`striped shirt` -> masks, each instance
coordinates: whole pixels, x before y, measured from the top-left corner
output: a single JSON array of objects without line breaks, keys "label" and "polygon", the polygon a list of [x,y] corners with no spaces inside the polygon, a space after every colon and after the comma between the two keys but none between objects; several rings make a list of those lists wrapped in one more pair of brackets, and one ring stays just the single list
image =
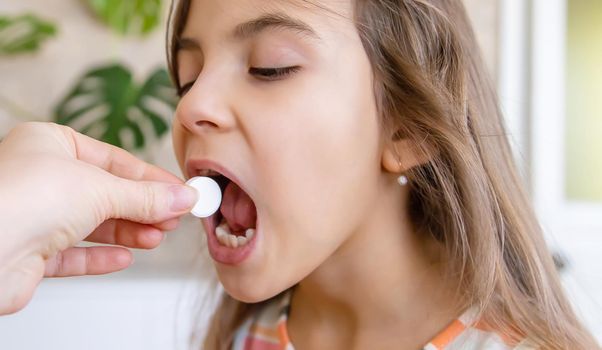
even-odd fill
[{"label": "striped shirt", "polygon": [[[272,300],[244,322],[235,334],[232,350],[295,350],[288,335],[286,325],[290,304],[291,292],[289,291]],[[442,331],[423,347],[422,350],[525,350],[534,349],[526,340],[514,345],[502,335],[490,330],[479,322],[475,322],[475,309],[468,309],[458,318],[452,322]]]}]

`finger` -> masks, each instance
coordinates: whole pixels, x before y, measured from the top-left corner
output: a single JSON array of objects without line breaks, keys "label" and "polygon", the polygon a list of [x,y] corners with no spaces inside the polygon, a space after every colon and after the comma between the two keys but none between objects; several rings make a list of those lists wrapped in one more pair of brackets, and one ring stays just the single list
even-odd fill
[{"label": "finger", "polygon": [[158,181],[172,183],[183,183],[183,181],[175,175],[165,170],[142,161],[123,149],[97,140],[77,132],[70,128],[65,126],[58,125],[72,142],[73,149],[75,157],[80,160],[98,167],[119,177],[134,180]]},{"label": "finger", "polygon": [[129,266],[133,261],[132,253],[127,249],[119,247],[72,247],[60,252],[56,255],[46,261],[44,277],[63,277],[104,274],[119,271]]},{"label": "finger", "polygon": [[189,212],[197,201],[198,193],[196,189],[186,185],[159,183],[161,182],[133,181],[114,177],[106,180],[113,182],[104,187],[105,192],[104,194],[109,203],[103,206],[103,210],[105,210],[105,218],[110,218],[123,219],[140,223],[149,224],[156,224],[173,219],[177,218]]},{"label": "finger", "polygon": [[124,219],[137,222],[154,224],[176,218],[190,211],[196,201],[197,191],[190,187],[182,184],[182,180],[165,170],[141,161],[123,149],[99,141],[79,133],[68,127],[56,124],[72,143],[74,156],[78,159],[100,168],[114,175],[115,179],[124,180],[119,182],[122,191],[110,186],[106,187],[110,203],[108,208],[102,208],[109,211],[104,218],[111,218]]},{"label": "finger", "polygon": [[90,242],[105,244],[121,245],[129,248],[148,249],[156,248],[160,244],[163,239],[164,234],[158,229],[152,226],[132,222],[128,221],[111,219],[106,221],[102,224],[87,237],[83,240]]},{"label": "finger", "polygon": [[153,225],[153,226],[162,231],[172,231],[178,228],[180,222],[180,218],[175,218],[160,223],[154,224]]}]

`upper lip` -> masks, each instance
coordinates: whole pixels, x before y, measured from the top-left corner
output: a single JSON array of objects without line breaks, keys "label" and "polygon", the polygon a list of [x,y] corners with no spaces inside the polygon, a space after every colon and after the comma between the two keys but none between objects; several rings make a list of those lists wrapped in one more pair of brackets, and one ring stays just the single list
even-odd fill
[{"label": "upper lip", "polygon": [[[207,159],[188,159],[185,164],[188,179],[197,176],[207,176],[222,175],[224,176],[237,185],[245,192],[250,195],[246,188],[236,176],[229,170],[224,166],[215,161]],[[216,172],[220,174],[212,173]]]}]

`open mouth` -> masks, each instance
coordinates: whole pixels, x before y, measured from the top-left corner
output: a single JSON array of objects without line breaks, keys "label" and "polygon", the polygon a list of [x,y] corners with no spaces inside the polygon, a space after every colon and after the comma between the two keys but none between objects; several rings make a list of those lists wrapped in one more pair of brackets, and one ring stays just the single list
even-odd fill
[{"label": "open mouth", "polygon": [[219,210],[208,219],[213,221],[211,227],[215,227],[215,236],[219,244],[222,246],[235,249],[245,247],[252,239],[256,235],[257,219],[257,212],[254,202],[248,194],[234,182],[227,177],[212,170],[207,176],[215,180],[219,185],[222,192],[222,202]]}]

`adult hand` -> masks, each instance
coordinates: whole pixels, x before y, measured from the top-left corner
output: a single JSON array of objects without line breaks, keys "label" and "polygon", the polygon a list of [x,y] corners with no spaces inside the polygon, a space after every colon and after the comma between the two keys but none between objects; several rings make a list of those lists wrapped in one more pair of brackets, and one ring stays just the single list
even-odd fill
[{"label": "adult hand", "polygon": [[[29,301],[42,278],[103,274],[124,269],[132,263],[132,255],[128,248],[154,248],[162,241],[163,231],[175,230],[181,216],[189,211],[196,201],[197,193],[176,176],[159,168],[145,163],[123,150],[80,134],[67,127],[51,123],[30,122],[21,124],[12,130],[0,144],[0,315],[20,311]],[[82,240],[119,246],[74,247]]]}]

